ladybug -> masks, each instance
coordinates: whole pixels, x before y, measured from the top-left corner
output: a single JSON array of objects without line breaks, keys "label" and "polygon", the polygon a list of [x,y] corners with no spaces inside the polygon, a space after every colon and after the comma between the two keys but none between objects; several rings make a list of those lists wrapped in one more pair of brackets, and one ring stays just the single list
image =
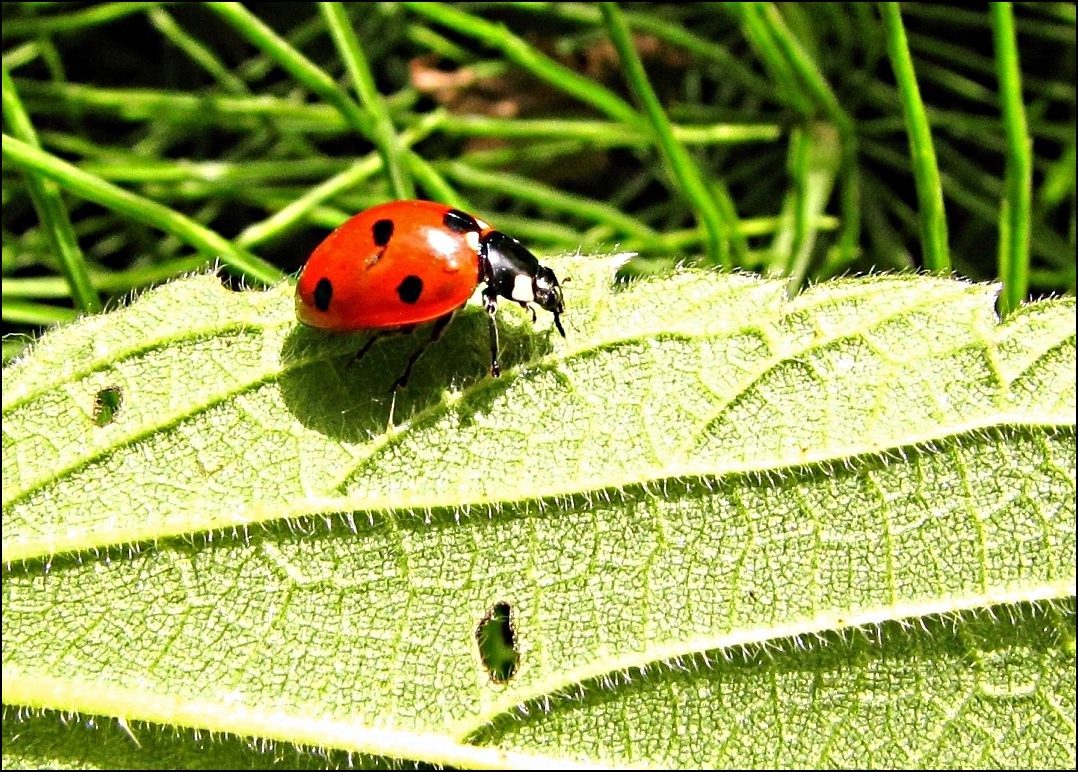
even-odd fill
[{"label": "ladybug", "polygon": [[405,371],[392,388],[405,385],[416,360],[430,344],[437,340],[454,314],[470,298],[480,283],[486,283],[482,294],[489,321],[492,376],[500,376],[498,333],[495,318],[499,298],[510,300],[529,310],[535,322],[534,304],[553,314],[556,329],[565,338],[560,316],[564,311],[562,292],[556,275],[517,241],[470,214],[440,203],[418,200],[385,203],[358,214],[336,229],[314,250],[299,277],[295,302],[298,320],[307,325],[335,332],[378,331],[355,356],[360,359],[383,334],[411,331],[417,324],[435,322],[430,339],[411,356]]}]

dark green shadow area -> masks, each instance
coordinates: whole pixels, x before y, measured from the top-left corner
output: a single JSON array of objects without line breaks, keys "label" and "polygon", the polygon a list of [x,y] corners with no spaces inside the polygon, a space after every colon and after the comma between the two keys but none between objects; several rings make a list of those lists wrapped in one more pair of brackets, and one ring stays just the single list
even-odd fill
[{"label": "dark green shadow area", "polygon": [[431,324],[421,325],[409,334],[390,334],[377,341],[360,360],[355,358],[372,333],[339,335],[298,325],[287,335],[280,354],[284,372],[278,383],[287,407],[305,427],[344,442],[363,443],[385,432],[391,420],[398,425],[443,401],[444,391],[508,384],[519,366],[548,354],[553,348],[548,334],[536,333],[526,319],[508,324],[499,318],[501,379],[493,379],[489,374],[490,361],[488,324],[484,310],[470,306],[458,312],[439,340],[432,343],[417,361],[407,385],[392,392],[392,384],[404,373],[409,357],[430,339]]}]

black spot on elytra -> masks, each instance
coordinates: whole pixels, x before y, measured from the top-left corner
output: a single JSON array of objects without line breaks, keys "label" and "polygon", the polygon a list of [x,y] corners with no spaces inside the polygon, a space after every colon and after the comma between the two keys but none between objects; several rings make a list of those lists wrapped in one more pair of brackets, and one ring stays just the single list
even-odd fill
[{"label": "black spot on elytra", "polygon": [[423,282],[418,276],[410,275],[403,279],[397,288],[397,292],[402,302],[409,304],[413,304],[418,301],[423,290]]},{"label": "black spot on elytra", "polygon": [[394,231],[394,222],[388,218],[376,221],[372,228],[372,234],[375,244],[380,247],[385,247],[389,243]]},{"label": "black spot on elytra", "polygon": [[324,312],[328,311],[333,292],[333,288],[332,284],[328,278],[323,278],[318,281],[313,296],[315,306],[318,310]]},{"label": "black spot on elytra", "polygon": [[95,397],[93,416],[95,424],[99,427],[104,427],[113,421],[122,404],[122,389],[118,386],[110,386],[98,391]]},{"label": "black spot on elytra", "polygon": [[476,629],[476,639],[481,659],[492,681],[499,684],[506,684],[516,672],[519,659],[515,638],[515,628],[512,617],[512,608],[508,602],[498,602],[481,619]]},{"label": "black spot on elytra", "polygon": [[444,226],[450,230],[458,233],[475,232],[479,231],[480,227],[474,217],[460,210],[455,209],[451,209],[444,214],[443,221]]}]

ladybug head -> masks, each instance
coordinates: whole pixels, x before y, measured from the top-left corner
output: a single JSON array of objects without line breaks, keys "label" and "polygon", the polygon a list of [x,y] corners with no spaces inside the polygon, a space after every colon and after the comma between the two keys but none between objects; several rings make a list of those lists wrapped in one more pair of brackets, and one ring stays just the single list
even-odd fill
[{"label": "ladybug head", "polygon": [[565,338],[565,333],[560,320],[560,316],[564,311],[564,303],[560,285],[553,271],[545,266],[539,265],[533,279],[535,303],[553,314],[555,325],[561,335]]},{"label": "ladybug head", "polygon": [[540,264],[535,256],[516,240],[498,231],[490,231],[484,235],[480,245],[481,278],[487,282],[488,288],[486,294],[490,297],[504,297],[525,306],[534,303],[554,315],[555,325],[561,335],[566,336],[559,317],[564,311],[563,297],[559,282],[552,270]]}]

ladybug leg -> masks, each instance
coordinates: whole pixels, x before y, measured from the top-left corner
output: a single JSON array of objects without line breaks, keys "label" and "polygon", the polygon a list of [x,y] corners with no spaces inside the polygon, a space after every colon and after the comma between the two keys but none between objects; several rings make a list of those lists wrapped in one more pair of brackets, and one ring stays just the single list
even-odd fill
[{"label": "ladybug leg", "polygon": [[562,337],[565,339],[566,335],[560,319],[560,313],[556,311],[553,313],[554,319],[554,323],[556,328]]},{"label": "ladybug leg", "polygon": [[[445,315],[436,319],[430,336],[410,357],[403,374],[395,380],[390,389],[391,393],[406,386],[411,374],[414,365],[427,348],[439,339],[453,317],[455,310]],[[414,328],[414,325],[404,330],[409,331]]]},{"label": "ladybug leg", "polygon": [[499,377],[501,372],[498,356],[499,356],[499,339],[496,321],[497,303],[497,297],[484,291],[483,298],[488,317],[490,336],[491,366],[490,372],[493,377]]},{"label": "ladybug leg", "polygon": [[[553,312],[555,326],[557,330],[564,339],[566,337],[564,329],[560,319],[560,313],[556,311]],[[526,303],[520,303],[521,306],[530,312],[533,324],[537,322],[537,316],[534,307]]]},{"label": "ladybug leg", "polygon": [[392,334],[396,334],[401,331],[394,329],[388,330],[376,331],[366,342],[349,362],[349,366],[354,365],[360,361],[369,351],[377,341]]}]

